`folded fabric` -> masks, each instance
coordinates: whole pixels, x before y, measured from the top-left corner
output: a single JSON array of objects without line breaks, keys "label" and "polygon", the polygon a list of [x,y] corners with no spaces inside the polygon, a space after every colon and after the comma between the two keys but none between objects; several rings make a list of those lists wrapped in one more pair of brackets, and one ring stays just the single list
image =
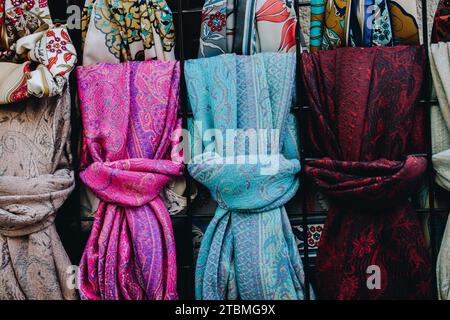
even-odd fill
[{"label": "folded fabric", "polygon": [[83,57],[83,65],[89,65],[98,62],[113,63],[138,60],[147,60],[156,58],[160,60],[174,60],[175,34],[172,13],[165,0],[129,0],[125,1],[113,0],[86,0],[83,12],[82,23]]},{"label": "folded fabric", "polygon": [[[156,58],[160,60],[175,60],[174,49],[175,41],[172,12],[163,1],[97,1],[87,0],[83,11],[82,28],[84,65],[109,62],[116,63],[123,61],[148,60]],[[186,182],[184,177],[179,177],[170,182],[162,192],[162,196],[171,216],[185,213],[188,201],[184,195],[186,188]],[[83,183],[80,187],[81,217],[93,217],[100,201]],[[124,30],[127,35],[121,43],[118,34],[123,34]],[[91,225],[87,222],[83,227],[84,231],[89,231]],[[196,195],[194,190],[191,200],[195,199]],[[106,44],[99,49],[99,43],[105,43]],[[129,43],[128,48],[122,46]],[[124,14],[129,11],[129,15]],[[95,15],[95,19],[90,18]]]},{"label": "folded fabric", "polygon": [[6,104],[23,100],[32,96],[40,98],[61,95],[70,75],[77,61],[76,51],[65,27],[51,24],[45,0],[37,10],[34,1],[7,1],[12,7],[4,6],[2,11],[2,46],[7,50],[2,50],[0,57],[0,74],[0,104]]},{"label": "folded fabric", "polygon": [[[236,2],[235,0],[206,0],[203,6],[199,53],[199,57],[209,57],[225,53],[252,54],[259,52],[296,52],[296,16],[292,1],[280,0],[244,0]],[[302,45],[306,50],[303,37],[300,32]]]},{"label": "folded fabric", "polygon": [[357,46],[368,47],[372,46],[413,45],[419,44],[419,34],[418,30],[416,1],[404,0],[311,0],[310,42],[311,52],[316,52],[322,49],[326,50],[346,46]]},{"label": "folded fabric", "polygon": [[68,169],[71,160],[70,149],[70,94],[67,88],[60,98],[29,99],[19,104],[10,105],[0,108],[0,115],[2,122],[0,129],[0,195],[0,253],[0,299],[30,299],[34,300],[77,299],[74,283],[69,280],[71,263],[61,243],[54,224],[56,213],[74,188],[74,172]]},{"label": "folded fabric", "polygon": [[450,2],[447,0],[440,0],[438,7],[435,14],[433,27],[432,30],[432,43],[436,43],[441,41],[444,42],[450,42]]},{"label": "folded fabric", "polygon": [[[423,131],[417,117],[421,114],[414,106],[422,84],[424,53],[422,47],[399,47],[344,48],[311,54],[304,54],[301,59],[303,78],[312,112],[308,130],[314,152],[323,159],[309,162],[305,169],[307,175],[318,189],[330,198],[330,206],[319,246],[317,261],[317,293],[319,298],[328,299],[416,299],[433,297],[432,268],[419,221],[408,197],[419,188],[427,165],[426,158],[405,155],[424,151]],[[414,131],[421,132],[418,137]]]},{"label": "folded fabric", "polygon": [[0,61],[7,59],[8,61],[15,56],[15,43],[21,38],[49,29],[53,24],[50,14],[49,8],[46,0],[2,0],[0,3],[0,51]]},{"label": "folded fabric", "polygon": [[[202,241],[196,269],[196,298],[204,300],[241,299],[304,299],[304,279],[303,267],[284,205],[296,194],[299,184],[297,173],[300,169],[295,119],[289,111],[292,104],[295,70],[295,54],[264,53],[251,56],[240,56],[229,54],[203,59],[186,61],[186,79],[189,98],[195,121],[190,126],[193,136],[208,134],[211,129],[220,132],[225,138],[226,132],[235,131],[237,139],[233,141],[216,138],[215,151],[211,151],[211,147],[204,139],[201,154],[195,154],[189,166],[192,177],[207,187],[218,204],[218,208],[213,219],[210,223]],[[246,135],[254,131],[261,130],[267,133],[251,143],[246,143]],[[221,154],[228,146],[233,150],[233,154]]]},{"label": "folded fabric", "polygon": [[173,299],[177,298],[176,283],[177,270],[174,238],[171,221],[166,207],[159,194],[173,178],[183,174],[182,156],[171,151],[178,141],[176,134],[181,127],[181,121],[178,117],[179,62],[146,61],[115,64],[98,64],[77,69],[78,85],[82,118],[84,127],[81,156],[81,166],[87,168],[79,174],[82,180],[100,200],[95,216],[94,224],[80,263],[79,281],[81,297],[85,299],[99,299],[110,300]]},{"label": "folded fabric", "polygon": [[[435,117],[441,121],[432,122],[432,130],[434,134],[433,147],[434,152],[433,159],[433,164],[436,174],[436,183],[446,190],[450,191],[450,42],[440,42],[436,43],[432,43],[430,47],[430,63],[435,91],[440,106],[435,111]],[[437,263],[437,282],[439,299],[450,300],[450,219],[448,219],[446,230],[443,236]]]}]

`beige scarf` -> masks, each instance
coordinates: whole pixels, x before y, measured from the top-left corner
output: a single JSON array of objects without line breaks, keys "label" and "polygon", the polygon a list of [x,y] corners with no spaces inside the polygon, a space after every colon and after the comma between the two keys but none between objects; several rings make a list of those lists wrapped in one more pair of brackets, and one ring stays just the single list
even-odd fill
[{"label": "beige scarf", "polygon": [[70,261],[65,252],[55,228],[54,221],[56,213],[74,188],[74,173],[68,169],[71,158],[69,145],[70,133],[70,94],[67,88],[60,98],[28,99],[18,104],[0,107],[0,118],[2,122],[0,130],[0,299],[75,299],[77,296],[69,281]]},{"label": "beige scarf", "polygon": [[[439,42],[431,45],[430,50],[430,62],[435,90],[439,103],[439,109],[433,108],[432,120],[434,153],[433,158],[433,165],[436,171],[436,182],[445,189],[450,191],[450,43]],[[450,218],[447,222],[447,227],[442,242],[437,264],[438,295],[440,299],[450,300]]]}]

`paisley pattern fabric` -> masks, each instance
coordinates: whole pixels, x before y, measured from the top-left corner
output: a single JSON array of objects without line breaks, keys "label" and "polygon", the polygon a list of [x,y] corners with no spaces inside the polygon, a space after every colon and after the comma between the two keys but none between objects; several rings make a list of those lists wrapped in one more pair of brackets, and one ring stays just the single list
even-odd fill
[{"label": "paisley pattern fabric", "polygon": [[[201,23],[199,57],[208,57],[231,52],[248,55],[260,52],[295,52],[296,48],[295,31],[297,21],[293,1],[289,0],[244,0],[236,2],[235,0],[206,0],[203,9]],[[300,32],[303,46],[305,48],[303,36]]]},{"label": "paisley pattern fabric", "polygon": [[175,34],[172,13],[165,0],[86,0],[82,20],[83,58],[83,65],[89,65],[98,62],[113,63],[138,60],[148,60],[152,59],[165,60],[174,60]]},{"label": "paisley pattern fabric", "polygon": [[[441,187],[450,192],[450,42],[441,42],[431,44],[430,49],[430,63],[434,85],[439,104],[439,108],[436,112],[436,117],[440,120],[432,123],[432,130],[435,131],[433,143],[434,147],[433,164],[436,174],[436,181]],[[446,230],[443,237],[437,263],[437,271],[438,293],[440,299],[450,300],[450,219],[448,219]],[[442,140],[446,141],[443,144]]]},{"label": "paisley pattern fabric", "polygon": [[[148,60],[156,58],[160,60],[175,60],[174,53],[175,37],[172,14],[170,9],[164,1],[105,1],[87,0],[83,11],[82,28],[82,35],[84,51],[83,65],[88,65],[98,63],[143,60]],[[186,188],[186,183],[184,177],[178,177],[163,190],[162,196],[171,215],[184,214],[187,208],[187,199],[184,195]],[[80,187],[81,217],[92,218],[99,204],[99,200],[83,183]],[[83,227],[84,231],[89,231],[91,225],[88,223]],[[99,49],[99,43],[103,43],[105,40],[107,45]],[[126,31],[123,39],[118,36],[119,33],[123,34],[124,30]]]},{"label": "paisley pattern fabric", "polygon": [[29,99],[20,103],[3,106],[0,110],[1,125],[0,130],[0,300],[9,299],[29,299],[36,300],[77,299],[76,290],[70,286],[68,269],[71,264],[57,233],[54,222],[58,210],[74,188],[74,173],[69,169],[71,160],[69,141],[70,137],[70,93],[66,89],[60,98]]},{"label": "paisley pattern fabric", "polygon": [[432,35],[432,43],[436,43],[440,41],[445,42],[450,42],[450,1],[446,0],[441,0],[438,5],[435,15],[433,28]]},{"label": "paisley pattern fabric", "polygon": [[[195,120],[190,127],[193,136],[205,136],[212,128],[225,135],[228,130],[235,130],[236,136],[235,145],[225,138],[222,145],[216,137],[213,149],[205,140],[199,154],[195,154],[188,168],[192,176],[207,187],[218,204],[218,208],[203,238],[197,262],[196,277],[196,298],[204,300],[241,299],[304,299],[304,279],[303,267],[284,205],[295,195],[299,185],[297,174],[300,170],[295,119],[289,111],[292,104],[295,70],[295,54],[264,53],[251,56],[240,56],[229,54],[203,59],[186,61],[186,79],[189,98]],[[248,131],[269,130],[266,136],[262,135],[252,143],[245,143]],[[233,145],[233,152],[223,155],[227,145]],[[248,159],[240,164],[239,159]],[[271,128],[280,134],[275,135]],[[253,151],[252,146],[259,146]],[[268,167],[275,164],[276,168]]]},{"label": "paisley pattern fabric", "polygon": [[[175,246],[171,221],[166,207],[159,194],[174,177],[183,175],[182,155],[171,152],[177,139],[171,136],[173,132],[181,127],[181,121],[178,117],[179,64],[175,62],[147,61],[118,64],[101,64],[77,68],[78,84],[84,128],[81,161],[81,165],[86,168],[80,175],[82,180],[100,200],[93,227],[80,264],[79,280],[81,297],[85,299],[104,299],[108,300],[125,299],[135,300],[148,299],[177,299],[176,282],[176,261]],[[117,90],[118,86],[127,90]]]},{"label": "paisley pattern fabric", "polygon": [[0,43],[0,104],[7,104],[23,100],[31,96],[40,97],[50,97],[62,94],[71,72],[77,61],[76,52],[65,27],[52,25],[46,1],[42,1],[38,4],[33,0],[25,1],[3,0],[0,9],[1,36]]},{"label": "paisley pattern fabric", "polygon": [[419,37],[416,2],[408,0],[311,0],[310,45],[311,52],[316,52],[322,49],[327,50],[345,46],[358,46],[363,47],[401,45],[415,45],[420,43]]},{"label": "paisley pattern fabric", "polygon": [[[433,297],[432,268],[419,221],[408,197],[419,188],[427,163],[425,158],[405,155],[423,151],[422,109],[413,107],[422,84],[424,57],[423,49],[415,46],[399,47],[345,48],[301,56],[302,74],[312,112],[311,120],[308,124],[308,132],[315,152],[321,159],[309,162],[306,168],[306,174],[320,191],[330,198],[330,207],[320,243],[316,267],[318,297],[326,299],[420,299]],[[379,286],[369,288],[374,270],[378,270],[380,278]]]}]

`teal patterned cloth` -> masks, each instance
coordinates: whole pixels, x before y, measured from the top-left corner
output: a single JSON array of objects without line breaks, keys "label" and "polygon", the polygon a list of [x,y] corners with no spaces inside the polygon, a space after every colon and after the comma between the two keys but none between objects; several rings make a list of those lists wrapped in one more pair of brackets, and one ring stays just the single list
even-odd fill
[{"label": "teal patterned cloth", "polygon": [[[188,167],[191,174],[196,180],[207,187],[218,204],[218,208],[204,236],[197,261],[196,278],[196,299],[208,300],[239,299],[249,300],[282,299],[304,299],[304,276],[303,267],[284,205],[296,194],[299,186],[298,174],[301,168],[298,159],[297,127],[295,119],[289,111],[292,104],[296,60],[294,54],[263,53],[250,56],[240,56],[229,54],[208,58],[187,61],[185,69],[188,94],[195,121],[190,124],[191,133],[198,136],[207,134],[209,129],[216,129],[217,133],[227,134],[227,129],[239,129],[234,140],[215,138],[213,147],[203,140],[201,153],[196,155]],[[278,129],[279,133],[271,130],[266,137],[262,135],[255,141],[247,143],[246,133],[260,129]],[[235,151],[235,156],[221,157],[226,147]],[[248,161],[242,164],[232,164],[235,160],[246,156]],[[268,141],[273,141],[267,148],[263,146]]]}]

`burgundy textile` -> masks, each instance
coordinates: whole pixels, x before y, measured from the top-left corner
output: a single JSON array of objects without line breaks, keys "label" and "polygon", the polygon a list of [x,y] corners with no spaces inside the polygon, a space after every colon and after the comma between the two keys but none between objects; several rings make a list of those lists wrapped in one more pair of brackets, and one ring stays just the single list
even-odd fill
[{"label": "burgundy textile", "polygon": [[[309,136],[314,150],[322,159],[308,163],[305,169],[307,174],[319,191],[329,196],[331,203],[317,258],[317,296],[322,299],[409,299],[432,298],[432,269],[421,228],[415,211],[407,198],[419,187],[427,165],[426,158],[405,155],[423,150],[422,111],[414,105],[421,88],[425,55],[421,47],[398,47],[347,48],[302,55],[303,78],[312,112],[308,125]],[[379,267],[381,278],[381,289],[368,290],[367,282],[373,271],[367,268],[373,265]]]}]

